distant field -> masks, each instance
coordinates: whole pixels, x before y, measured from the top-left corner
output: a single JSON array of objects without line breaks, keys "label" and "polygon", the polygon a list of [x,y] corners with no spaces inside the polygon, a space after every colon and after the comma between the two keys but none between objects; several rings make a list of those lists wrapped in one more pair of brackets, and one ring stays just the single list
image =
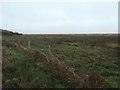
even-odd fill
[{"label": "distant field", "polygon": [[[120,47],[118,44],[118,35],[116,34],[96,34],[98,35],[92,34],[91,35],[85,34],[81,35],[77,34],[75,35],[8,35],[3,35],[2,39],[3,55],[3,87],[6,88],[10,87],[31,88],[33,87],[38,88],[42,87],[44,88],[48,87],[59,88],[76,87],[78,86],[74,83],[76,82],[77,84],[77,81],[72,82],[68,81],[70,77],[72,78],[72,76],[65,76],[61,74],[65,74],[53,69],[54,65],[54,64],[49,65],[45,64],[47,62],[41,61],[37,61],[33,60],[35,58],[32,58],[33,61],[29,58],[31,56],[26,55],[23,51],[13,47],[15,43],[28,49],[28,41],[32,50],[36,50],[47,55],[48,55],[49,51],[49,49],[51,50],[52,58],[57,58],[67,66],[68,66],[74,69],[74,71],[78,76],[83,78],[81,82],[85,80],[84,78],[87,78],[88,82],[84,82],[79,86],[77,87],[87,87],[85,88],[92,87],[104,87],[117,88],[118,86],[118,78],[119,74],[118,69],[118,47]],[[93,78],[89,76],[93,74],[99,77],[99,79]],[[101,78],[101,84],[97,83],[97,79],[99,82]],[[60,73],[61,77],[58,77],[57,73]],[[48,50],[48,48],[49,44],[51,46]],[[38,65],[39,63],[39,67],[38,69]],[[58,79],[61,78],[63,79]],[[91,81],[93,80],[94,82]],[[89,84],[92,83],[94,84]],[[94,86],[97,85],[99,86]]]}]

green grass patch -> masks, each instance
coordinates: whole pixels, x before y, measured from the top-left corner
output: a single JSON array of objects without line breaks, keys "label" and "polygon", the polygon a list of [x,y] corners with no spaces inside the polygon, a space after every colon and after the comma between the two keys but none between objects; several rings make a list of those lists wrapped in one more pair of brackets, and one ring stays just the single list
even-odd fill
[{"label": "green grass patch", "polygon": [[[41,71],[34,67],[34,66],[22,52],[19,52],[15,50],[11,50],[11,53],[14,58],[14,60],[9,61],[5,66],[3,74],[6,86],[6,87],[11,85],[11,87],[14,86],[15,83],[19,86],[16,87],[28,88],[32,88],[47,87],[65,87],[65,86],[61,84],[56,80],[53,80],[55,79],[51,77],[53,76],[48,75],[42,71]],[[17,78],[16,79],[21,81],[18,82],[14,82],[13,79],[13,78]],[[11,81],[8,84],[6,81],[9,80]],[[13,85],[10,84],[12,83]]]}]

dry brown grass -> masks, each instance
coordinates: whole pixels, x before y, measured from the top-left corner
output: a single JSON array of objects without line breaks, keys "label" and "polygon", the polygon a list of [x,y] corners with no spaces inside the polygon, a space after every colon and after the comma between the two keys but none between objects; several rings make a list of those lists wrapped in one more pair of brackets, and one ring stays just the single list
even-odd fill
[{"label": "dry brown grass", "polygon": [[101,88],[105,86],[103,86],[104,84],[104,79],[100,76],[94,71],[91,71],[87,73],[84,78],[84,85],[85,87],[98,88],[98,87]]},{"label": "dry brown grass", "polygon": [[[68,66],[61,60],[59,60],[59,59],[55,57],[54,61],[53,59],[52,61],[53,57],[52,59],[52,53],[49,45],[48,54],[49,55],[45,55],[45,54],[40,52],[36,50],[28,49],[30,48],[25,48],[22,46],[15,43],[15,45],[14,45],[17,50],[20,50],[24,52],[34,63],[36,62],[40,63],[38,62],[43,62],[43,64],[47,64],[45,65],[51,67],[47,69],[49,69],[53,72],[54,72],[57,77],[58,77],[60,81],[72,87],[103,87],[103,85],[104,79],[100,76],[95,73],[97,72],[89,72],[86,76],[82,77],[75,72],[75,69]],[[38,67],[40,66],[38,65],[37,65]]]}]

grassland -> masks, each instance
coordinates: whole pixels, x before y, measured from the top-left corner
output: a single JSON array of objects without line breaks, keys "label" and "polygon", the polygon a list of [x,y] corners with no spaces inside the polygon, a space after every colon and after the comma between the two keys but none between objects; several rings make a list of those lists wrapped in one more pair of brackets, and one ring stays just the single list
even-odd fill
[{"label": "grassland", "polygon": [[[62,88],[77,87],[77,86],[73,84],[73,85],[67,81],[68,79],[63,78],[62,74],[65,74],[53,69],[54,66],[55,68],[54,64],[49,65],[45,63],[42,61],[37,61],[33,60],[33,61],[30,60],[35,58],[29,58],[30,56],[25,54],[23,51],[17,50],[20,48],[14,48],[14,44],[16,43],[26,48],[28,48],[28,41],[30,41],[30,46],[32,50],[36,50],[47,55],[48,55],[48,44],[49,46],[50,44],[51,48],[52,57],[58,58],[60,61],[64,62],[65,65],[70,67],[74,69],[74,72],[78,74],[80,77],[84,78],[88,75],[93,75],[94,77],[93,73],[93,71],[95,75],[97,75],[102,78],[103,81],[102,86],[94,86],[96,85],[93,79],[91,78],[85,83],[80,86],[81,87],[102,87],[117,88],[118,86],[118,78],[119,74],[118,69],[118,46],[119,48],[118,41],[118,37],[116,34],[112,34],[96,35],[98,34],[92,35],[88,35],[86,34],[82,35],[76,34],[78,35],[3,35],[2,39],[3,45],[2,43],[3,49],[3,87],[6,88],[12,87],[15,88],[33,88],[31,87],[38,88],[49,88],[47,87],[56,88]],[[59,73],[62,78],[58,77],[57,73]],[[88,84],[88,82],[90,83],[94,83],[94,85]],[[39,63],[39,69],[37,66]]]}]

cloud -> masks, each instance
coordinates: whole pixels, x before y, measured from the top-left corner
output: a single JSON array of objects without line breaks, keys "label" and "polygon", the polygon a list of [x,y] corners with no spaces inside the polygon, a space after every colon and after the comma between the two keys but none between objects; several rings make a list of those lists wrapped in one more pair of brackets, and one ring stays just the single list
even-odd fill
[{"label": "cloud", "polygon": [[47,3],[55,2],[59,3],[63,2],[61,3],[72,3],[85,2],[118,2],[120,0],[1,0],[1,2],[34,2]]},{"label": "cloud", "polygon": [[48,10],[44,10],[43,13],[44,15],[57,17],[64,17],[65,15],[66,14],[62,11],[58,9],[46,9]]},{"label": "cloud", "polygon": [[6,28],[11,29],[15,31],[27,33],[80,33],[89,31],[88,32],[88,33],[95,32],[116,32],[117,30],[117,7],[117,3],[75,3],[43,3],[45,4],[39,3],[3,3],[2,9],[3,21],[3,27]]}]

